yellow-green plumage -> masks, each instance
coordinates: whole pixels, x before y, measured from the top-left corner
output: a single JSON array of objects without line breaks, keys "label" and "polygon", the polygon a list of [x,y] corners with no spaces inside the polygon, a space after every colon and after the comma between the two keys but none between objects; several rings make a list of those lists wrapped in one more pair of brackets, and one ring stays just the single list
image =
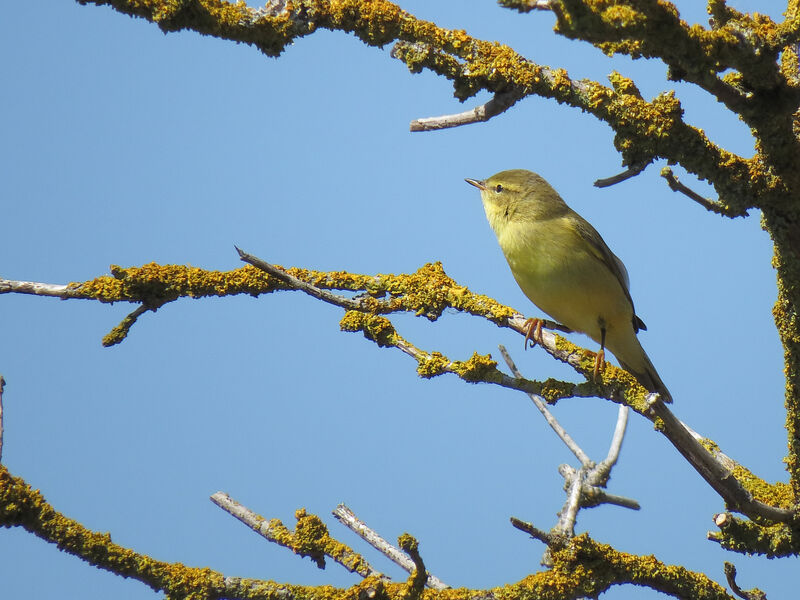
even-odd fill
[{"label": "yellow-green plumage", "polygon": [[626,270],[622,262],[614,255],[594,228],[564,202],[555,190],[541,176],[526,170],[518,169],[500,172],[484,181],[466,180],[480,189],[485,212],[517,282],[525,294],[536,306],[555,320],[573,330],[584,333],[601,345],[605,331],[605,345],[616,357],[622,367],[632,373],[647,390],[659,393],[665,402],[671,401],[670,395],[636,336],[637,331],[646,327],[635,314]]}]

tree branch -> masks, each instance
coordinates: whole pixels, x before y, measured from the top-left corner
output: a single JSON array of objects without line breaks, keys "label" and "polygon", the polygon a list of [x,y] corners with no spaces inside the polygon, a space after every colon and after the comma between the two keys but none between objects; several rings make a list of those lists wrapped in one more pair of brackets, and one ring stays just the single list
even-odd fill
[{"label": "tree branch", "polygon": [[[332,514],[339,522],[355,533],[369,544],[407,572],[412,573],[415,568],[415,564],[407,555],[387,541],[363,522],[345,504],[339,504]],[[451,587],[428,572],[426,582],[427,587],[436,590],[442,590]]]},{"label": "tree branch", "polygon": [[626,170],[616,175],[606,178],[595,180],[593,186],[600,188],[608,187],[634,177],[642,172],[650,163],[641,163],[628,167]]},{"label": "tree branch", "polygon": [[[610,126],[616,133],[616,144],[626,164],[648,162],[660,157],[681,164],[699,177],[713,182],[720,194],[742,210],[757,203],[760,197],[774,192],[769,174],[759,167],[759,161],[745,159],[723,150],[709,141],[702,131],[683,122],[681,104],[670,94],[662,94],[649,103],[633,92],[631,81],[614,74],[614,89],[586,80],[571,80],[564,69],[555,69],[527,60],[507,46],[476,39],[459,30],[449,30],[415,17],[387,0],[374,0],[359,3],[324,0],[296,0],[292,2],[273,2],[265,9],[253,9],[244,4],[215,0],[195,0],[193,10],[182,10],[183,4],[167,0],[154,0],[144,3],[133,0],[83,0],[88,3],[112,5],[118,11],[152,20],[164,31],[190,30],[253,45],[269,55],[276,56],[295,39],[325,28],[352,33],[369,45],[381,46],[394,41],[409,42],[397,55],[414,73],[426,68],[453,81],[456,96],[463,101],[483,89],[497,94],[513,90],[522,98],[531,94],[551,98],[590,113]],[[681,55],[688,59],[700,54],[698,44],[678,21],[671,26],[670,6],[652,9],[667,19],[658,31],[660,41],[667,33],[679,35]],[[557,15],[564,2],[551,3],[547,4]],[[697,73],[715,73],[704,65]],[[559,19],[560,32],[570,36]]]},{"label": "tree branch", "polygon": [[767,600],[766,594],[758,588],[746,591],[741,589],[736,582],[736,568],[732,563],[726,562],[724,564],[724,570],[728,584],[731,589],[736,595],[745,600]]},{"label": "tree branch", "polygon": [[321,568],[325,567],[325,556],[329,557],[349,571],[359,574],[362,578],[373,577],[388,581],[387,577],[377,571],[359,554],[330,536],[326,527],[316,515],[307,515],[303,509],[296,512],[298,523],[295,532],[291,532],[277,519],[267,520],[236,501],[222,491],[213,494],[210,498],[216,505],[233,516],[269,541],[285,547],[302,556],[308,556]]},{"label": "tree branch", "polygon": [[732,218],[742,216],[748,216],[747,210],[734,209],[718,201],[708,199],[695,192],[680,182],[669,167],[665,167],[661,172],[661,176],[665,178],[671,190],[675,192],[680,192],[696,202],[711,212]]},{"label": "tree branch", "polygon": [[520,99],[519,95],[511,92],[496,93],[492,99],[484,104],[460,113],[435,117],[416,119],[410,123],[410,132],[430,131],[456,127],[473,123],[484,122],[506,111]]},{"label": "tree branch", "polygon": [[[547,407],[542,397],[535,394],[528,394],[529,397],[545,419],[548,424],[567,447],[576,457],[584,467],[591,467],[594,463],[560,424]],[[518,379],[523,377],[513,360],[506,349],[503,345],[499,345],[499,349],[507,365],[514,376]]]},{"label": "tree branch", "polygon": [[[0,467],[0,526],[23,528],[64,551],[102,569],[143,582],[155,591],[164,592],[174,598],[229,598],[233,600],[307,600],[320,597],[321,590],[316,587],[226,576],[207,568],[192,568],[181,564],[158,561],[113,543],[109,535],[90,531],[79,523],[55,511],[39,492],[22,480],[12,476],[4,466]],[[533,574],[516,583],[485,590],[461,589],[458,596],[462,600],[507,600],[511,598],[574,598],[580,595],[596,597],[615,585],[626,583],[646,586],[678,598],[702,597],[707,600],[733,600],[723,588],[701,573],[692,572],[680,567],[667,565],[653,558],[624,553],[580,535],[563,550],[553,553],[557,569]],[[391,600],[407,600],[408,585],[367,580],[348,589],[324,587],[325,597],[331,600],[350,600],[361,597]],[[447,592],[431,590],[424,595],[430,600],[448,600]]]}]

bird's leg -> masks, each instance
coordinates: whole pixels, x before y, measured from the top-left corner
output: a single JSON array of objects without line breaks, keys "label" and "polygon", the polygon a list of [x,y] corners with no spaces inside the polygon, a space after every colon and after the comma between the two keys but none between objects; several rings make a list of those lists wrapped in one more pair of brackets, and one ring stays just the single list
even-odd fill
[{"label": "bird's leg", "polygon": [[537,343],[542,344],[542,320],[537,318],[529,318],[524,325],[526,332],[524,343],[525,350],[528,348],[528,342],[532,341],[531,347],[535,346]]},{"label": "bird's leg", "polygon": [[605,366],[605,352],[604,350],[606,333],[606,328],[601,326],[601,347],[599,352],[595,356],[595,362],[593,372],[593,377],[596,382],[600,373],[604,370]]}]

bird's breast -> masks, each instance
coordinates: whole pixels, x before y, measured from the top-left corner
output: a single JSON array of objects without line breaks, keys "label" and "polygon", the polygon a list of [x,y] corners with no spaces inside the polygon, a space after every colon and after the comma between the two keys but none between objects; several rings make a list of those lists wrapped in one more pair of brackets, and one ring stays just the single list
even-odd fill
[{"label": "bird's breast", "polygon": [[597,341],[600,341],[600,325],[630,324],[633,314],[631,305],[620,283],[607,267],[593,255],[584,241],[569,223],[550,220],[541,222],[508,223],[498,234],[498,239],[513,274],[525,295],[541,310],[557,321],[574,330],[584,332]]}]

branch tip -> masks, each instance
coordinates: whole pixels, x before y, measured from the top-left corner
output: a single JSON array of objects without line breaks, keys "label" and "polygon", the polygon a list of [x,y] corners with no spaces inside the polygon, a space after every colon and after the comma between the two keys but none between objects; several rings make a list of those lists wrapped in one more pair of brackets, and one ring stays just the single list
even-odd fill
[{"label": "branch tip", "polygon": [[532,524],[512,516],[510,519],[512,526],[523,532],[528,533],[531,537],[540,541],[549,546],[554,542],[554,538],[551,534],[536,527]]},{"label": "branch tip", "polygon": [[606,178],[596,179],[593,186],[600,188],[608,187],[634,177],[641,173],[651,162],[645,162],[630,166],[630,167],[624,171],[616,175]]},{"label": "branch tip", "polygon": [[724,562],[724,571],[729,586],[736,595],[745,600],[767,600],[766,594],[758,588],[754,588],[750,590],[744,590],[740,588],[735,579],[736,579],[737,572],[735,566],[729,562]]},{"label": "branch tip", "polygon": [[504,92],[496,94],[486,103],[469,110],[454,114],[417,119],[410,122],[410,132],[416,132],[433,131],[461,126],[474,123],[485,122],[507,110],[515,104],[522,96],[515,92]]}]

